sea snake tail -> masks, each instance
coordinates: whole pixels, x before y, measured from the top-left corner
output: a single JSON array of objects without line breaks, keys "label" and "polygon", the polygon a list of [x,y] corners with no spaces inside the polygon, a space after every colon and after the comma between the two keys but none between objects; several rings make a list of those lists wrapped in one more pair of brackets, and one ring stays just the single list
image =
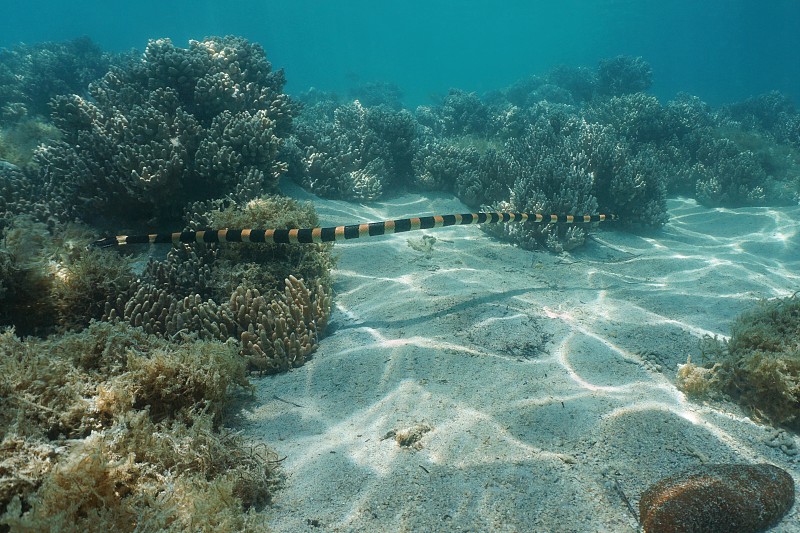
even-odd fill
[{"label": "sea snake tail", "polygon": [[571,215],[501,212],[481,212],[473,213],[427,216],[330,227],[298,229],[226,229],[132,235],[120,235],[95,241],[89,246],[96,247],[108,247],[135,244],[217,243],[222,242],[279,243],[321,243],[384,235],[409,231],[459,225],[494,223],[524,222],[538,224],[584,224],[618,220],[618,216],[611,214]]}]

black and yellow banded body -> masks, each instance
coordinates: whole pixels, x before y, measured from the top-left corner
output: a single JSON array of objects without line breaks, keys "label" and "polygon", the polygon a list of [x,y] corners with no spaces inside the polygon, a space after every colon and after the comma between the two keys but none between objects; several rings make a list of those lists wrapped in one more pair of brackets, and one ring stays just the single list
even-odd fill
[{"label": "black and yellow banded body", "polygon": [[440,227],[489,223],[524,222],[538,224],[583,224],[617,220],[617,215],[603,214],[581,215],[549,215],[526,213],[498,212],[480,212],[474,213],[426,216],[367,223],[318,228],[292,229],[227,229],[132,235],[121,235],[95,241],[92,246],[103,247],[132,244],[248,242],[253,243],[323,243]]}]

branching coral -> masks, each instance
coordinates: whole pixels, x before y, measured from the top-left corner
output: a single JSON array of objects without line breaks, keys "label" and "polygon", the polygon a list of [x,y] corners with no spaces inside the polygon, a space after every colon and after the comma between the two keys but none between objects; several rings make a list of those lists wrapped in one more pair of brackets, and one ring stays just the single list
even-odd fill
[{"label": "branching coral", "polygon": [[99,216],[143,223],[173,222],[187,202],[223,196],[235,189],[245,174],[257,172],[266,190],[272,190],[285,167],[277,158],[281,137],[288,133],[292,114],[288,98],[281,92],[284,82],[282,71],[273,72],[261,47],[238,38],[228,37],[191,41],[188,49],[177,48],[168,40],[150,41],[142,60],[112,71],[90,88],[91,101],[76,95],[55,98],[53,120],[62,132],[64,140],[46,147],[36,157],[46,198],[64,201],[68,218],[95,219]]},{"label": "branching coral", "polygon": [[[242,284],[235,288],[227,301],[220,304],[210,298],[204,300],[199,293],[190,291],[181,297],[177,286],[162,286],[152,283],[140,285],[129,300],[117,298],[117,306],[108,305],[105,317],[110,320],[122,319],[149,332],[171,337],[181,334],[194,334],[203,339],[236,339],[242,342],[241,351],[250,356],[253,369],[270,373],[283,371],[303,364],[305,360],[317,347],[319,338],[326,327],[331,307],[330,289],[318,282],[309,289],[302,281],[290,275],[285,281],[285,287],[282,293],[267,290],[263,297],[258,289]],[[166,266],[169,277],[174,277],[185,263],[172,262]]]},{"label": "branching coral", "polygon": [[611,98],[592,103],[586,110],[585,115],[588,121],[600,123],[612,127],[616,133],[631,142],[639,144],[665,140],[675,134],[675,130],[667,120],[667,113],[655,97],[641,93],[635,93]]},{"label": "branching coral", "polygon": [[597,72],[598,80],[597,86],[600,93],[607,95],[618,95],[646,91],[652,85],[652,70],[650,66],[643,58],[620,55],[612,59],[602,60],[599,64]]},{"label": "branching coral", "polygon": [[307,120],[311,123],[297,126],[295,141],[303,163],[295,166],[294,178],[311,191],[321,196],[361,200],[373,200],[379,198],[390,188],[395,188],[410,180],[412,169],[412,144],[416,135],[416,123],[408,111],[394,111],[385,106],[365,107],[358,100],[350,104],[337,107],[333,112],[332,120],[327,116],[313,111],[305,117],[301,116],[299,121]]},{"label": "branching coral", "polygon": [[460,146],[455,143],[429,136],[420,141],[415,152],[415,157],[413,162],[414,174],[414,185],[423,190],[436,190],[454,192],[457,180],[465,178],[477,165],[481,154],[474,148],[470,146]]},{"label": "branching coral", "polygon": [[400,111],[402,107],[403,92],[396,84],[385,82],[366,82],[351,89],[348,94],[350,100],[357,100],[367,107],[385,106],[394,111]]},{"label": "branching coral", "polygon": [[741,102],[728,105],[720,109],[718,119],[723,124],[734,124],[745,130],[761,133],[780,143],[791,143],[796,147],[800,148],[800,115],[794,103],[789,97],[777,91],[771,92],[753,97]]},{"label": "branching coral", "polygon": [[[727,206],[787,204],[799,198],[797,174],[800,160],[789,141],[777,146],[773,139],[795,139],[800,121],[792,103],[775,92],[736,106],[728,106],[716,114],[700,99],[682,93],[664,107],[655,97],[643,93],[652,84],[652,69],[642,58],[620,56],[601,62],[596,70],[560,66],[544,76],[533,76],[481,98],[472,93],[452,89],[437,105],[420,106],[415,111],[416,141],[410,146],[412,185],[424,190],[450,190],[471,207],[490,206],[509,209],[539,208],[576,212],[593,207],[617,214],[626,227],[659,227],[667,222],[666,194],[693,194],[702,204]],[[384,136],[366,132],[370,109],[358,106],[337,106],[336,98],[314,94],[304,110],[286,154],[304,186],[320,194],[353,199],[375,199],[404,182],[391,179],[398,167],[396,159],[372,154],[385,152]],[[569,247],[582,243],[580,228],[546,232],[513,239],[561,249],[568,231]],[[399,152],[409,154],[407,143]]]},{"label": "branching coral", "polygon": [[[195,335],[202,339],[241,341],[241,352],[251,357],[252,368],[264,372],[280,372],[299,365],[315,350],[327,324],[331,308],[330,269],[332,265],[330,245],[234,244],[215,247],[174,247],[164,261],[151,261],[146,267],[141,278],[131,285],[127,291],[107,300],[103,317],[109,320],[121,319],[152,333],[171,338],[181,335]],[[317,219],[312,207],[281,197],[261,197],[240,206],[235,203],[194,216],[218,227],[304,227],[317,225]]]},{"label": "branching coral", "polygon": [[[494,204],[495,208],[504,210],[568,214],[576,215],[595,212],[601,206],[603,211],[617,214],[629,224],[662,225],[666,220],[665,181],[649,151],[634,153],[630,145],[609,126],[588,122],[558,106],[539,104],[536,111],[536,118],[527,135],[521,139],[507,142],[507,150],[514,163],[509,169],[514,179],[509,200]],[[584,229],[577,227],[521,226],[511,225],[487,229],[497,232],[526,247],[544,246],[555,251],[572,248],[583,243]]]},{"label": "branching coral", "polygon": [[48,103],[53,96],[72,93],[83,94],[89,84],[103,76],[110,66],[121,60],[103,51],[86,36],[69,41],[41,43],[33,45],[21,44],[9,49],[0,49],[0,116],[8,121],[12,116],[21,117],[27,114],[45,116],[49,114]]}]

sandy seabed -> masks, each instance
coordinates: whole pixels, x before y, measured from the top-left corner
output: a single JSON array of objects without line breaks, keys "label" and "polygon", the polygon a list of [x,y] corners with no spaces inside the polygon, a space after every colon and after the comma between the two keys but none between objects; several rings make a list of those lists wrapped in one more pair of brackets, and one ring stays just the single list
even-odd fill
[{"label": "sandy seabed", "polygon": [[[281,455],[285,481],[265,515],[274,531],[472,531],[633,532],[638,525],[625,499],[637,510],[639,495],[658,479],[697,464],[723,462],[769,462],[788,470],[800,487],[800,437],[754,422],[735,404],[690,402],[674,385],[677,365],[699,355],[698,340],[704,335],[726,336],[733,318],[760,299],[790,295],[800,287],[800,208],[707,209],[686,198],[669,200],[670,221],[661,231],[640,235],[603,228],[594,232],[586,246],[569,254],[533,253],[494,239],[473,225],[427,230],[336,244],[337,266],[334,272],[334,311],[329,331],[309,363],[288,373],[254,380],[258,392],[240,413],[241,429],[250,437],[264,441]],[[324,226],[470,211],[454,197],[407,195],[367,206],[314,198],[290,186],[286,192],[299,199],[312,199]],[[797,504],[775,531],[800,532]],[[423,234],[436,238],[429,252],[416,250],[408,244],[424,244]]]}]

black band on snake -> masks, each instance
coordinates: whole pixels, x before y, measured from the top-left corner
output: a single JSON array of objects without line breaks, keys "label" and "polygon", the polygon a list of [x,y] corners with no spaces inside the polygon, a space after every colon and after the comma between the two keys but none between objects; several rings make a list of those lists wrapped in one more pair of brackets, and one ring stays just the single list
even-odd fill
[{"label": "black band on snake", "polygon": [[427,216],[331,227],[298,229],[226,229],[132,235],[121,235],[101,239],[92,243],[92,247],[106,247],[133,244],[158,244],[240,242],[261,243],[321,243],[384,235],[409,231],[459,225],[493,223],[524,222],[538,224],[584,224],[618,220],[618,216],[611,214],[570,215],[500,212],[481,212],[473,213]]}]

